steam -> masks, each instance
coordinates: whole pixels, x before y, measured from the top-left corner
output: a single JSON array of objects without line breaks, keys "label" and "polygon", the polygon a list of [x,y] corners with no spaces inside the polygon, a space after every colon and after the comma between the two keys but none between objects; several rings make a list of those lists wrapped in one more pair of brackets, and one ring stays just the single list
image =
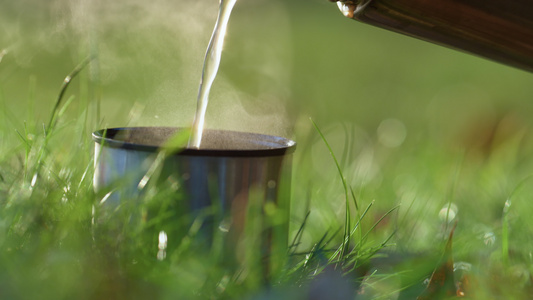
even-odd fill
[{"label": "steam", "polygon": [[0,51],[0,62],[2,61],[3,57],[7,54],[7,50],[5,49],[4,49]]},{"label": "steam", "polygon": [[[102,114],[106,126],[191,126],[195,111],[197,91],[200,81],[204,55],[218,12],[218,1],[158,0],[119,0],[115,1],[95,0],[9,1],[0,12],[0,51],[5,48],[7,53],[2,62],[2,67],[7,68],[14,60],[17,69],[26,68],[35,75],[41,89],[39,95],[47,99],[53,99],[58,85],[71,68],[89,54],[98,53],[98,72],[88,72],[91,78],[101,86]],[[281,1],[256,0],[238,2],[232,14],[220,71],[214,85],[206,117],[206,128],[227,129],[286,135],[290,126],[285,109],[290,98],[290,72],[291,54],[288,15]],[[49,62],[49,69],[36,72],[32,69],[45,61]],[[19,72],[21,81],[27,82],[27,74]]]}]

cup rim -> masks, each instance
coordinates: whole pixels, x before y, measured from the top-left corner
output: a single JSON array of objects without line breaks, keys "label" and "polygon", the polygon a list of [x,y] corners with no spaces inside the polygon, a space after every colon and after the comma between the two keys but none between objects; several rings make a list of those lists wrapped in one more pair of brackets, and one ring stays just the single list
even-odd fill
[{"label": "cup rim", "polygon": [[[277,136],[254,133],[226,130],[205,129],[203,135],[221,134],[241,141],[245,139],[253,142],[248,143],[255,148],[243,149],[234,148],[216,149],[194,149],[186,148],[175,153],[174,155],[187,156],[248,157],[258,157],[281,156],[293,153],[296,148],[296,143],[289,139]],[[136,131],[145,134],[155,133],[168,138],[180,130],[185,130],[181,127],[118,127],[114,128],[107,128],[98,130],[92,133],[92,137],[94,141],[104,147],[123,149],[137,151],[156,152],[160,149],[159,145],[137,143],[128,141],[123,138],[117,138],[117,136],[130,136],[127,134]]]}]

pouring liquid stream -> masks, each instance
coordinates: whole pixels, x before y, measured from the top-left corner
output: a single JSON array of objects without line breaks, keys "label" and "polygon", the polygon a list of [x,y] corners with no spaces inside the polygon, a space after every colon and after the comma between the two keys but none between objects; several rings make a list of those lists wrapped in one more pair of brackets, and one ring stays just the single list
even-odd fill
[{"label": "pouring liquid stream", "polygon": [[218,18],[205,56],[203,70],[197,100],[197,109],[193,124],[190,138],[188,144],[188,148],[199,149],[201,144],[206,112],[209,99],[210,90],[219,68],[223,46],[225,36],[228,22],[233,8],[237,0],[220,0]]}]

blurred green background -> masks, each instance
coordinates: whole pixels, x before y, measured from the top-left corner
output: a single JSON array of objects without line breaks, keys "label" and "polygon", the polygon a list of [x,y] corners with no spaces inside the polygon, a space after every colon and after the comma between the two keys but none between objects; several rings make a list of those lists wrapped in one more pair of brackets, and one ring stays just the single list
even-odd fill
[{"label": "blurred green background", "polygon": [[[280,135],[295,139],[299,145],[294,160],[292,227],[294,235],[310,205],[311,213],[301,247],[311,246],[326,232],[342,228],[345,201],[342,183],[325,144],[313,126],[311,118],[324,133],[361,207],[375,203],[366,229],[396,204],[402,204],[397,212],[376,229],[371,239],[379,243],[392,232],[398,248],[407,247],[411,251],[434,249],[442,239],[450,214],[460,217],[455,250],[458,258],[477,265],[492,267],[487,261],[500,261],[505,254],[502,240],[508,241],[518,269],[528,276],[524,281],[531,286],[531,231],[529,177],[533,168],[532,152],[533,76],[526,72],[346,19],[333,3],[323,0],[238,0],[229,25],[221,67],[211,95],[206,127],[240,130]],[[73,80],[64,98],[75,97],[62,117],[60,134],[55,134],[50,152],[64,174],[77,174],[68,168],[85,168],[93,153],[75,153],[91,142],[90,132],[103,127],[140,126],[188,126],[192,123],[204,55],[217,15],[218,1],[152,0],[86,1],[80,0],[20,1],[0,1],[0,162],[5,169],[16,165],[23,169],[24,144],[19,135],[31,140],[31,132],[40,132],[49,119],[63,80],[85,57],[95,53],[98,57]],[[0,199],[16,187],[2,177],[0,181]],[[11,174],[27,188],[27,178],[15,170]],[[514,226],[507,240],[501,230],[507,222]],[[501,281],[520,282],[502,272]],[[504,207],[510,198],[514,205],[504,213]],[[60,166],[66,161],[75,161],[75,166]]]}]

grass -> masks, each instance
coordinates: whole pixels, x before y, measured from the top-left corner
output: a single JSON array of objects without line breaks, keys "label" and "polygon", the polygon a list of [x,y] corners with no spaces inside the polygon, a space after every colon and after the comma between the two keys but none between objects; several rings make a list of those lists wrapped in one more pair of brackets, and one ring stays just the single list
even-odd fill
[{"label": "grass", "polygon": [[[464,285],[466,299],[529,299],[533,291],[531,176],[533,168],[530,112],[530,77],[455,54],[441,56],[441,51],[369,28],[365,29],[326,15],[321,5],[305,6],[304,14],[291,15],[302,7],[291,3],[284,11],[294,19],[294,56],[290,77],[290,113],[297,110],[294,132],[299,146],[294,157],[289,243],[284,268],[275,278],[265,278],[255,254],[247,252],[245,263],[237,266],[224,257],[220,235],[208,246],[198,237],[204,218],[217,208],[197,217],[175,214],[170,195],[176,195],[172,186],[145,185],[148,192],[109,211],[102,202],[108,191],[95,193],[92,184],[94,157],[90,132],[106,126],[127,124],[113,115],[137,115],[137,107],[150,106],[137,98],[154,99],[148,88],[167,75],[188,82],[186,77],[155,73],[157,61],[145,57],[151,50],[164,56],[165,69],[177,62],[165,56],[164,43],[155,43],[160,38],[167,41],[175,34],[150,36],[155,46],[145,45],[138,57],[125,36],[119,48],[140,67],[127,69],[114,78],[107,56],[85,62],[84,46],[74,45],[75,51],[59,50],[58,55],[29,75],[24,72],[24,48],[0,49],[0,158],[0,299],[145,299],[313,299],[417,299],[443,256],[452,224],[457,223],[453,239],[454,277]],[[285,88],[275,88],[279,82],[251,68],[227,68],[221,73],[240,90],[256,95],[283,94]],[[382,140],[396,134],[379,127],[383,119],[401,120],[407,129],[407,138],[396,147],[388,147]],[[250,46],[257,29],[241,14],[242,22],[226,47],[236,49],[241,37]],[[227,59],[233,66],[242,65],[246,46]],[[378,52],[393,45],[407,54],[400,57]],[[347,53],[366,58],[346,67],[347,58],[339,53]],[[182,143],[178,136],[165,150],[171,153]],[[123,106],[112,101],[118,93],[128,100]],[[271,89],[265,89],[255,78],[266,79]],[[35,56],[36,65],[50,57]],[[275,22],[283,23],[284,14],[277,14]],[[147,178],[158,175],[156,164]],[[187,48],[168,42],[172,54],[176,47]],[[138,75],[146,70],[147,84]],[[168,241],[160,241],[161,231],[166,233]],[[259,26],[268,38],[268,26]],[[328,19],[330,28],[316,18]],[[63,54],[71,53],[72,66]],[[186,54],[178,62],[187,65]],[[259,64],[261,70],[277,71]],[[131,23],[137,30],[144,23]],[[251,47],[254,54],[262,49]],[[269,8],[276,14],[279,7]]]},{"label": "grass", "polygon": [[[169,187],[146,184],[141,187],[148,190],[138,199],[123,199],[119,206],[109,211],[104,200],[110,195],[105,191],[95,195],[92,185],[93,159],[82,153],[90,153],[92,144],[82,138],[79,144],[69,145],[57,137],[83,131],[88,119],[81,115],[76,125],[64,120],[65,112],[73,97],[63,103],[63,97],[71,81],[93,58],[87,58],[64,79],[47,127],[41,130],[26,128],[24,133],[18,132],[19,146],[3,157],[2,162],[10,172],[2,174],[2,253],[1,261],[5,285],[1,295],[8,298],[144,298],[148,297],[167,298],[237,298],[272,294],[271,289],[296,289],[300,285],[306,285],[331,264],[348,275],[368,263],[370,258],[389,241],[373,246],[367,240],[374,228],[380,223],[381,219],[363,235],[361,222],[371,208],[372,203],[361,213],[355,198],[351,199],[355,205],[358,217],[351,217],[350,209],[346,210],[346,220],[340,246],[334,243],[340,237],[335,233],[326,232],[309,250],[299,244],[306,229],[307,218],[302,222],[287,254],[288,263],[280,275],[265,282],[260,270],[262,264],[252,260],[240,266],[228,265],[216,243],[210,244],[196,239],[203,220],[202,214],[193,220],[183,215],[177,216],[172,209],[175,191]],[[166,145],[146,175],[151,183],[158,174],[158,166],[166,156],[186,141],[178,136]],[[176,240],[163,248],[156,248],[156,240],[164,231]],[[346,206],[350,205],[346,181],[332,152],[346,192]],[[75,147],[78,151],[70,151],[66,147]],[[243,249],[251,247],[244,244]]]},{"label": "grass", "polygon": [[[261,298],[308,298],[316,295],[363,299],[415,299],[424,289],[424,280],[430,276],[443,252],[449,222],[458,221],[455,246],[456,274],[463,274],[471,284],[466,290],[467,299],[503,298],[508,299],[525,299],[531,292],[531,255],[528,236],[531,232],[528,177],[517,183],[511,178],[521,178],[520,165],[516,156],[518,144],[504,145],[480,161],[446,157],[447,153],[421,148],[413,149],[420,159],[404,166],[399,172],[422,178],[396,182],[399,201],[391,206],[381,199],[368,200],[370,194],[379,195],[381,188],[369,192],[373,185],[350,181],[345,175],[353,159],[344,148],[342,160],[338,160],[324,132],[313,121],[315,141],[310,143],[311,147],[322,147],[329,155],[331,191],[340,188],[339,199],[323,197],[322,186],[311,188],[306,206],[298,205],[298,198],[293,199],[292,241],[286,257],[287,263],[279,276],[265,280],[260,263],[250,260],[239,266],[228,264],[217,243],[209,245],[197,237],[204,217],[191,218],[175,215],[169,195],[176,192],[169,187],[149,185],[152,190],[137,200],[129,199],[109,213],[101,202],[103,194],[94,194],[91,180],[93,170],[92,143],[79,135],[74,145],[61,136],[75,136],[89,126],[83,114],[74,123],[64,115],[74,96],[63,103],[63,95],[69,83],[81,69],[79,65],[62,86],[48,126],[29,128],[17,133],[18,141],[3,149],[1,160],[1,202],[0,217],[2,298],[78,298],[82,299],[123,298],[127,299],[146,298]],[[508,199],[495,197],[492,204],[479,201],[469,204],[484,189],[490,190],[504,173],[509,177],[504,187],[514,187],[508,194]],[[311,151],[300,155],[295,163],[295,196],[302,190],[301,182],[317,183],[304,176]],[[171,152],[186,140],[176,137],[162,153]],[[168,247],[157,246],[162,231],[170,237]],[[440,183],[447,176],[452,183],[443,187]],[[388,184],[391,179],[384,173],[381,182]],[[149,170],[148,178],[158,171],[156,167]],[[513,168],[506,165],[510,159],[516,161]],[[435,205],[441,203],[440,218]],[[457,211],[457,207],[465,207],[465,211]],[[6,114],[6,120],[15,120]]]},{"label": "grass", "polygon": [[[4,165],[15,164],[14,168],[1,168],[12,172],[2,174],[2,267],[5,286],[1,296],[8,298],[143,298],[157,296],[163,298],[179,296],[189,298],[244,296],[262,292],[257,276],[239,274],[243,270],[224,269],[224,259],[216,254],[216,248],[206,249],[205,245],[193,242],[202,220],[195,220],[190,224],[173,216],[168,208],[168,194],[172,189],[164,189],[149,193],[142,206],[130,205],[126,201],[102,222],[99,215],[101,195],[95,195],[92,188],[92,160],[80,160],[79,152],[65,153],[64,144],[50,143],[50,139],[73,127],[63,124],[56,128],[49,126],[40,131],[29,131],[18,134],[20,138],[19,150],[3,158]],[[155,229],[167,227],[168,235],[184,236],[178,244],[174,243],[166,261],[161,262],[156,259]],[[61,119],[65,110],[60,106],[63,97],[59,96],[49,124]],[[153,207],[156,212],[147,222],[131,221]],[[84,152],[90,152],[91,144],[87,142],[81,145]],[[79,131],[86,124],[76,124],[73,131]],[[307,258],[305,265],[314,264],[314,259]],[[302,268],[291,272],[306,273]],[[67,87],[63,85],[61,91],[61,96]],[[130,203],[138,203],[134,198]]]}]

